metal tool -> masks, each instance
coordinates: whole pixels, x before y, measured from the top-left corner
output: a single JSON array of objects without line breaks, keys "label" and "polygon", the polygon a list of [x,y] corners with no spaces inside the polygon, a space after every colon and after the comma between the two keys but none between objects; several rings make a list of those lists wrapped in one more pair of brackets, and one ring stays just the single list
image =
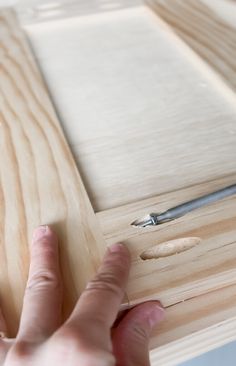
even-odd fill
[{"label": "metal tool", "polygon": [[236,184],[233,184],[222,189],[206,195],[200,197],[189,201],[169,209],[162,213],[152,213],[148,215],[141,219],[136,220],[130,224],[134,226],[141,227],[152,226],[162,224],[176,219],[183,216],[188,213],[194,210],[210,204],[229,196],[236,194]]}]

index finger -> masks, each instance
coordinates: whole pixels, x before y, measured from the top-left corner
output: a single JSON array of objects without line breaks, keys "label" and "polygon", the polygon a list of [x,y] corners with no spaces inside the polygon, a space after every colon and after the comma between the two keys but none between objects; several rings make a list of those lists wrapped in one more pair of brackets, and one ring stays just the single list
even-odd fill
[{"label": "index finger", "polygon": [[88,284],[85,290],[82,294],[71,315],[68,322],[79,323],[81,321],[88,323],[98,321],[108,328],[111,327],[115,320],[121,303],[124,296],[125,287],[128,280],[130,265],[130,255],[128,249],[122,244],[115,244],[108,248],[102,263],[97,274]]}]

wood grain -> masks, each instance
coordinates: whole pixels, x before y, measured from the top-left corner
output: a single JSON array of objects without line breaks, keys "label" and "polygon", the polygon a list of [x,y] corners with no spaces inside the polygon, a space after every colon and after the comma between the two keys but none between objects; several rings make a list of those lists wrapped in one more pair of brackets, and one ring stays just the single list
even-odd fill
[{"label": "wood grain", "polygon": [[[236,197],[230,198],[169,223],[150,229],[137,229],[129,225],[134,219],[149,212],[165,210],[171,206],[228,185],[236,181],[236,174],[224,178],[190,187],[186,189],[155,197],[118,208],[97,213],[107,242],[124,241],[132,253],[133,264],[128,292],[129,299],[131,304],[156,298],[162,301],[166,308],[166,319],[154,332],[151,341],[151,365],[172,366],[236,339],[235,333],[236,315],[236,275],[235,268],[236,246],[236,226],[235,209]],[[140,252],[166,240],[184,236],[195,235],[201,238],[202,242],[196,247],[187,252],[171,257],[148,261],[148,265],[139,259]]]},{"label": "wood grain", "polygon": [[154,333],[152,338],[151,345],[152,350],[150,354],[152,366],[171,366],[179,364],[186,360],[221,346],[229,342],[236,340],[235,325],[236,327],[236,286],[234,285],[201,296],[195,297],[170,307],[166,309],[166,318]]},{"label": "wood grain", "polygon": [[[198,57],[182,42],[177,42],[169,30],[160,23],[157,16],[146,6],[72,18],[69,23],[66,19],[28,26],[26,30],[58,111],[66,134],[94,208],[97,212],[153,196],[224,176],[235,172],[234,158],[236,154],[235,138],[236,134],[236,119],[235,98],[231,100],[223,88],[216,88],[215,84],[198,65]],[[60,52],[62,41],[64,45],[64,53]]]},{"label": "wood grain", "polygon": [[160,243],[146,250],[140,254],[140,258],[143,260],[160,259],[158,258],[166,257],[174,255],[176,255],[192,248],[199,244],[200,244],[201,240],[200,238],[194,237],[183,237],[185,238],[180,238],[165,242]]},{"label": "wood grain", "polygon": [[[166,209],[173,205],[235,182],[235,95],[229,98],[228,87],[223,88],[225,81],[216,88],[215,75],[209,77],[209,68],[203,69],[198,56],[171,34],[169,27],[163,26],[153,14],[143,7],[117,13],[72,19],[68,22],[64,21],[27,26],[26,29],[60,115],[64,128],[95,209],[107,244],[123,240],[132,252],[132,268],[128,291],[130,303],[135,304],[141,301],[156,298],[161,299],[167,309],[167,319],[154,334],[152,340],[152,365],[173,365],[235,338],[231,324],[235,325],[235,257],[236,253],[235,230],[235,199],[229,199],[174,222],[151,230],[141,231],[130,226],[134,219],[151,211]],[[157,243],[185,236],[201,236],[202,242],[198,247],[177,256],[144,263],[139,257],[142,251]],[[63,38],[66,52],[61,54],[60,44]],[[193,6],[192,11],[193,21],[195,10]],[[86,120],[86,125],[79,122]]]},{"label": "wood grain", "polygon": [[[196,296],[236,283],[235,269],[236,247],[236,222],[235,211],[236,195],[204,208],[195,211],[181,218],[165,224],[145,229],[135,228],[130,225],[133,220],[150,212],[161,212],[173,206],[213,191],[233,183],[236,179],[236,174],[221,179],[201,184],[155,197],[122,207],[101,212],[97,214],[103,232],[108,244],[118,241],[123,241],[131,251],[133,264],[127,291],[130,303],[133,304],[153,298],[160,299],[165,306],[169,306]],[[188,251],[173,256],[150,261],[142,261],[139,254],[158,244],[183,237],[190,237],[192,236],[202,238],[202,243]]]},{"label": "wood grain", "polygon": [[[61,254],[67,297],[66,314],[99,262],[105,246],[118,240],[124,241],[131,251],[133,264],[128,289],[129,300],[132,305],[144,300],[159,298],[167,309],[167,320],[154,334],[151,348],[160,347],[152,351],[152,365],[171,365],[235,338],[235,282],[236,233],[235,198],[230,198],[168,224],[148,230],[142,231],[129,226],[134,219],[156,209],[163,210],[181,202],[235,182],[235,96],[229,99],[223,88],[215,88],[215,84],[198,65],[199,58],[180,42],[176,44],[169,27],[163,26],[146,6],[126,10],[59,21],[27,26],[27,32],[62,120],[63,126],[94,207],[98,212],[95,217],[87,196],[34,61],[23,36],[10,13],[4,11],[1,16],[0,41],[1,46],[0,93],[1,120],[0,191],[1,206],[0,221],[1,236],[0,254],[5,260],[0,272],[0,288],[4,310],[11,322],[12,334],[16,329],[28,267],[28,245],[33,227],[40,223],[53,223],[62,237]],[[194,30],[200,41],[195,49],[211,65],[228,85],[234,90],[234,73],[234,38],[231,27],[200,3],[186,2],[185,20],[180,13],[178,6],[184,6],[184,2],[179,1],[173,4],[167,0],[162,5],[173,21],[173,14],[177,9],[176,22],[186,24],[188,18],[197,19],[201,27]],[[139,257],[142,251],[155,244],[185,236],[198,236],[203,240],[199,246],[179,255],[145,263]],[[206,50],[202,53],[203,36],[208,38],[207,33],[211,33],[211,24],[213,31]],[[98,228],[97,218],[101,226],[104,238]],[[189,21],[190,35],[194,39]],[[214,51],[221,44],[223,49]],[[60,52],[63,41],[64,53]]]},{"label": "wood grain", "polygon": [[105,247],[103,238],[98,228],[96,219],[75,164],[50,101],[45,87],[24,36],[13,13],[9,11],[1,11],[0,16],[0,163],[0,249],[1,256],[0,285],[1,303],[9,324],[12,336],[16,331],[22,304],[22,298],[27,276],[29,259],[28,252],[28,245],[34,227],[40,224],[52,224],[60,235],[61,241],[61,259],[66,289],[65,304],[65,317],[88,280],[96,269]]},{"label": "wood grain", "polygon": [[[178,1],[172,0],[148,0],[146,1],[155,12],[170,25],[171,29],[191,47],[195,52],[201,56],[234,91],[236,90],[236,33],[235,22],[234,26],[221,17],[219,13],[214,8],[214,2],[208,7],[207,1],[183,0]],[[232,12],[236,12],[235,3],[232,7]],[[222,8],[224,6],[222,1]]]}]

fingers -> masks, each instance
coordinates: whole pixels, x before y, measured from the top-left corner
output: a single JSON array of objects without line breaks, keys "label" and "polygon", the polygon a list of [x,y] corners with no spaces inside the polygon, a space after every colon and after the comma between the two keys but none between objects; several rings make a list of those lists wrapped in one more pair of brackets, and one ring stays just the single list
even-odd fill
[{"label": "fingers", "polygon": [[2,339],[6,337],[7,337],[8,333],[8,331],[7,327],[6,322],[1,309],[0,310],[0,339]]},{"label": "fingers", "polygon": [[127,248],[121,244],[115,244],[108,249],[98,273],[92,281],[90,281],[86,289],[82,294],[69,320],[69,323],[78,324],[82,322],[88,325],[98,323],[102,326],[109,330],[115,320],[121,303],[124,296],[124,291],[128,278],[130,263],[130,255]]},{"label": "fingers", "polygon": [[5,320],[5,319],[1,310],[0,308],[0,365],[3,365],[4,363],[4,359],[5,359],[8,348],[9,348],[5,341],[5,338],[7,338],[8,331],[7,326]]},{"label": "fingers", "polygon": [[26,341],[34,342],[41,341],[41,340],[54,332],[58,326],[60,321],[62,300],[62,289],[59,265],[58,242],[56,235],[48,226],[41,226],[35,230],[31,246],[31,254],[29,276],[27,286],[25,293],[21,320],[20,325],[19,332],[17,337]]},{"label": "fingers", "polygon": [[131,310],[124,318],[118,326],[113,335],[113,351],[117,361],[117,366],[146,366],[150,365],[149,358],[149,351],[148,346],[150,334],[154,326],[158,324],[164,318],[164,311],[159,302],[153,301],[141,304]]}]

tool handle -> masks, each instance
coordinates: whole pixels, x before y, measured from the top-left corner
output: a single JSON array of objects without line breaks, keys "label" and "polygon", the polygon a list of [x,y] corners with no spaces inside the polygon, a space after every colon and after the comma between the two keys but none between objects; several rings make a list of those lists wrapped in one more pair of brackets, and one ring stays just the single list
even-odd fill
[{"label": "tool handle", "polygon": [[210,204],[234,194],[236,194],[236,184],[234,184],[214,192],[195,199],[174,207],[166,211],[158,216],[158,222],[160,223],[166,221],[172,220],[182,216],[194,210]]}]

